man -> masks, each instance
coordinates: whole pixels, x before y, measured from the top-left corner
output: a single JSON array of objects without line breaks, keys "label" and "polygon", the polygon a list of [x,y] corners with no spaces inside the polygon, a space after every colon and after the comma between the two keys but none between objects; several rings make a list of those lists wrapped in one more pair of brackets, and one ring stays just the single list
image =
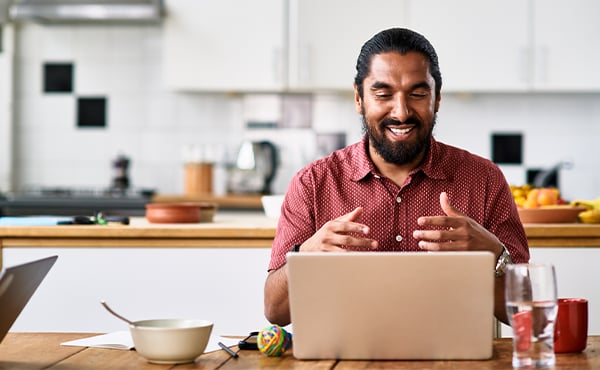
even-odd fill
[{"label": "man", "polygon": [[423,36],[407,29],[394,28],[380,32],[364,44],[357,61],[354,91],[357,112],[361,115],[365,134],[362,141],[337,151],[308,165],[297,173],[288,187],[273,246],[265,288],[265,316],[270,322],[282,325],[290,324],[287,277],[285,255],[292,250],[303,252],[359,250],[364,251],[452,251],[483,250],[492,252],[498,261],[495,272],[495,317],[507,323],[504,301],[504,269],[509,262],[521,263],[529,261],[527,241],[508,184],[498,167],[490,161],[463,150],[436,141],[432,134],[440,104],[442,79],[435,50]]}]

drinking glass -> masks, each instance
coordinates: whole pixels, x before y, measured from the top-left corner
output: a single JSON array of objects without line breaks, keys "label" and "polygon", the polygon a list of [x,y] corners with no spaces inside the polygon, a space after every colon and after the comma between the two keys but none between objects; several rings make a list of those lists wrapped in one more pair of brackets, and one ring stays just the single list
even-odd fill
[{"label": "drinking glass", "polygon": [[514,264],[507,267],[506,280],[506,305],[507,313],[513,332],[513,353],[512,364],[514,368],[531,367],[542,368],[553,367],[555,363],[554,344],[554,324],[557,312],[557,299],[556,276],[554,266],[550,264]]}]

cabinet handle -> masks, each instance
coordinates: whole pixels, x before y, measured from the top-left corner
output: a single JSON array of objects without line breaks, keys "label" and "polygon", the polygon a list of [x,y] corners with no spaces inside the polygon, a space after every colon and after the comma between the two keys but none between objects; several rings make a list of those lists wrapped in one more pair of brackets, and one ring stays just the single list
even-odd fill
[{"label": "cabinet handle", "polygon": [[283,64],[282,57],[283,57],[282,52],[282,48],[280,47],[275,47],[273,50],[272,62],[273,68],[273,73],[274,81],[277,83],[282,83],[283,81],[283,72],[282,68]]},{"label": "cabinet handle", "polygon": [[548,84],[549,83],[548,78],[548,55],[549,51],[547,46],[545,45],[540,47],[538,53],[539,59],[538,65],[539,69],[539,82],[544,84]]},{"label": "cabinet handle", "polygon": [[298,73],[299,73],[298,79],[301,84],[306,84],[310,82],[311,77],[311,73],[312,47],[309,45],[304,45],[301,49],[300,56],[300,60]]},{"label": "cabinet handle", "polygon": [[533,51],[532,47],[521,47],[519,51],[519,80],[525,84],[528,85],[532,84],[533,80],[532,74],[533,70]]}]

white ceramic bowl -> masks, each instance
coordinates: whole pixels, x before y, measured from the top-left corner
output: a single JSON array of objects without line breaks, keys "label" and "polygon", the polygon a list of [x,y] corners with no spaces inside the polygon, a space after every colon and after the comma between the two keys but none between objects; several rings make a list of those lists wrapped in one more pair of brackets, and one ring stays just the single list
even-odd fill
[{"label": "white ceramic bowl", "polygon": [[261,197],[263,208],[266,216],[270,218],[278,218],[280,215],[281,206],[285,195],[267,195]]},{"label": "white ceramic bowl", "polygon": [[159,319],[155,320],[143,320],[134,322],[134,325],[130,325],[130,330],[136,351],[149,362],[154,363],[166,364],[187,363],[192,362],[204,352],[208,343],[213,326],[212,322],[205,320],[167,319]]}]

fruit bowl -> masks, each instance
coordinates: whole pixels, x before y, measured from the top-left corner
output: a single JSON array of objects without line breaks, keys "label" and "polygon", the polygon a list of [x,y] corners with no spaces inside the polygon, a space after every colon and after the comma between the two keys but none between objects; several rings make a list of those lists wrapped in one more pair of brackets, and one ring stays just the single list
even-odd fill
[{"label": "fruit bowl", "polygon": [[577,222],[579,213],[586,210],[586,207],[582,207],[566,205],[556,205],[552,206],[544,206],[536,208],[525,208],[519,207],[518,212],[522,223],[573,223]]}]

